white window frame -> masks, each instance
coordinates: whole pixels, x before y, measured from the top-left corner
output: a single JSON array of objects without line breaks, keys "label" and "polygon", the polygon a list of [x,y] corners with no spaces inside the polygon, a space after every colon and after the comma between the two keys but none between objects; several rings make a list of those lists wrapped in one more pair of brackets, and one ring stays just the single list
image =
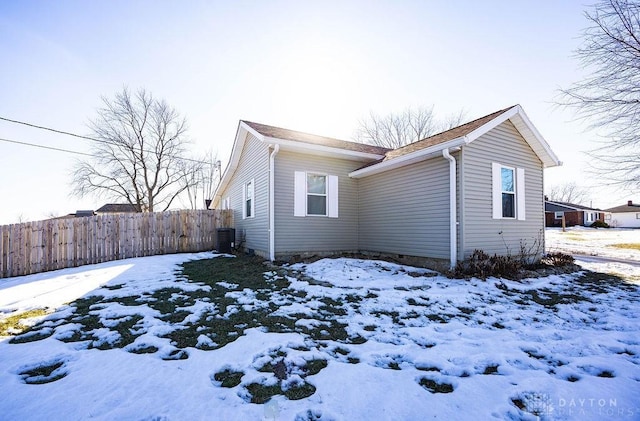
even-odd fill
[{"label": "white window frame", "polygon": [[[339,194],[338,189],[339,181],[338,176],[327,174],[321,172],[315,171],[308,172],[304,171],[294,171],[294,216],[301,217],[339,218]],[[308,194],[315,195],[308,192],[308,175],[317,175],[326,177],[326,188],[325,192],[326,196],[326,206],[324,215],[308,213]]]},{"label": "white window frame", "polygon": [[636,219],[640,219],[640,213],[636,213]]},{"label": "white window frame", "polygon": [[[306,175],[306,211],[306,216],[328,216],[328,176],[325,174],[315,173],[311,172],[307,172]],[[309,196],[320,197],[324,197],[325,199],[324,213],[309,213]],[[325,193],[313,193],[309,191],[309,177],[324,177]]]},{"label": "white window frame", "polygon": [[[519,220],[525,220],[526,216],[525,169],[494,162],[492,164],[492,219]],[[514,194],[514,204],[515,208],[513,217],[507,217],[503,216],[502,197],[502,193],[507,193]],[[514,192],[504,192],[502,189],[502,168],[508,169],[513,171],[514,179]]]},{"label": "white window frame", "polygon": [[[249,219],[255,217],[255,181],[252,177],[252,179],[243,184],[243,191],[242,211],[243,219]],[[247,203],[250,199],[250,206],[251,207],[247,208]],[[249,186],[253,187],[249,193]],[[249,209],[249,213],[247,213],[247,209]]]},{"label": "white window frame", "polygon": [[554,219],[562,219],[563,215],[564,217],[564,212],[562,211],[555,211],[554,214]]}]

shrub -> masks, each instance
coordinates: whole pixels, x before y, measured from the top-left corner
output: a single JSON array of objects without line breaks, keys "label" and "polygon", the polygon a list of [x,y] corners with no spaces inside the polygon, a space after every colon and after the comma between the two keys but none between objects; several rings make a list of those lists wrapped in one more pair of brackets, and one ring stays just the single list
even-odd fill
[{"label": "shrub", "polygon": [[590,225],[590,227],[595,228],[610,228],[610,225],[603,221],[599,220],[597,220]]},{"label": "shrub", "polygon": [[501,256],[495,255],[491,256],[481,250],[476,249],[468,259],[457,264],[453,271],[453,277],[477,277],[483,279],[493,276],[498,277],[516,278],[522,268],[522,262],[520,258],[516,258],[512,256]]},{"label": "shrub", "polygon": [[541,263],[545,264],[549,266],[557,267],[561,267],[573,264],[575,259],[570,255],[564,253],[558,252],[547,253],[541,260]]}]

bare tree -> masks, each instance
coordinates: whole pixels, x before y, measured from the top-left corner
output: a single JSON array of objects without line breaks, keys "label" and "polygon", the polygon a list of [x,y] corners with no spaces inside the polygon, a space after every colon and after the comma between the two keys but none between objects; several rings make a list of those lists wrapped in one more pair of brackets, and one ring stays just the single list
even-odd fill
[{"label": "bare tree", "polygon": [[359,121],[359,126],[354,137],[358,142],[371,144],[388,148],[394,149],[425,138],[434,134],[460,125],[465,113],[462,111],[443,120],[436,119],[433,110],[433,106],[428,107],[408,108],[400,113],[391,113],[385,116],[380,116],[370,111],[369,118]]},{"label": "bare tree", "polygon": [[220,162],[217,158],[217,154],[212,151],[208,151],[202,158],[197,161],[188,161],[180,168],[180,172],[185,179],[189,181],[188,186],[185,190],[185,194],[188,204],[191,209],[206,208],[212,198],[220,179]]},{"label": "bare tree", "polygon": [[187,143],[186,135],[187,127],[186,119],[164,101],[156,99],[146,90],[140,88],[134,96],[125,88],[112,99],[102,97],[103,106],[97,110],[97,117],[89,123],[95,143],[92,148],[92,158],[78,162],[73,173],[73,193],[81,197],[91,194],[102,196],[140,206],[144,211],[165,210],[169,208],[176,197],[190,187],[194,180],[185,176],[184,168],[188,160],[185,148]]},{"label": "bare tree", "polygon": [[568,183],[559,184],[551,186],[548,193],[548,198],[553,201],[584,205],[588,201],[589,195],[587,190],[579,186],[574,182],[566,182]]},{"label": "bare tree", "polygon": [[562,91],[560,104],[576,109],[578,117],[589,123],[589,128],[598,130],[603,139],[601,146],[589,153],[593,160],[593,167],[605,182],[623,187],[640,188],[640,132],[638,128],[640,124],[640,4],[633,0],[602,0],[594,6],[592,10],[584,14],[590,25],[583,31],[584,45],[576,51],[576,55],[582,66],[590,72],[589,76]]}]

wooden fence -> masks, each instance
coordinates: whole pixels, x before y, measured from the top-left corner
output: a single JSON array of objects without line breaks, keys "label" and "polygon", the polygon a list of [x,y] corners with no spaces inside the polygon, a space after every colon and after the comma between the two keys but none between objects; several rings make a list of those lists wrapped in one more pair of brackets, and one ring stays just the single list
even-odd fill
[{"label": "wooden fence", "polygon": [[74,218],[55,219],[0,226],[0,278],[18,276],[121,259],[154,255],[212,250],[216,247],[217,235],[217,228],[227,228],[233,225],[232,212],[227,210],[182,210],[156,213],[130,213]]}]

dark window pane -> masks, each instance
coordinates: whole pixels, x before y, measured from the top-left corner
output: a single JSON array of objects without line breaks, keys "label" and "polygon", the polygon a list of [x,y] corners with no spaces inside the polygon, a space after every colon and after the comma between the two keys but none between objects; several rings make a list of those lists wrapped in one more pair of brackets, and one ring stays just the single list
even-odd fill
[{"label": "dark window pane", "polygon": [[310,215],[326,215],[326,196],[319,196],[307,195],[307,213]]},{"label": "dark window pane", "polygon": [[251,208],[252,200],[250,199],[249,198],[246,202],[246,217],[250,217],[252,216],[251,212]]},{"label": "dark window pane", "polygon": [[502,193],[502,216],[505,217],[511,217],[511,218],[515,217],[515,199],[514,194],[508,193]]}]

